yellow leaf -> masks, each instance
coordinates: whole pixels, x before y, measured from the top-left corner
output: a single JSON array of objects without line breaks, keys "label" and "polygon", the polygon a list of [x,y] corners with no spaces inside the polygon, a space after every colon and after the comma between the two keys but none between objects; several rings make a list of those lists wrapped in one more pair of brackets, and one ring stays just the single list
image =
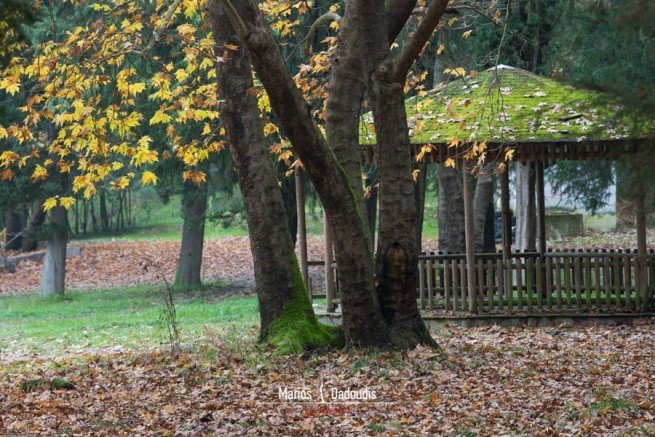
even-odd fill
[{"label": "yellow leaf", "polygon": [[442,44],[440,44],[437,50],[436,54],[439,55],[445,50],[445,46]]},{"label": "yellow leaf", "polygon": [[472,30],[470,30],[465,32],[464,32],[462,36],[463,36],[464,40],[465,39],[469,38],[472,32]]},{"label": "yellow leaf", "polygon": [[149,124],[152,125],[159,123],[169,123],[172,119],[172,117],[161,110],[157,110],[152,118],[150,119]]},{"label": "yellow leaf", "polygon": [[43,210],[46,212],[55,207],[56,205],[57,207],[57,198],[53,197],[45,200],[43,204]]},{"label": "yellow leaf", "polygon": [[457,137],[455,136],[449,140],[448,145],[449,149],[451,147],[455,147],[459,146],[459,141]]},{"label": "yellow leaf", "polygon": [[448,25],[452,27],[457,20],[457,17],[455,17],[451,18],[448,22]]},{"label": "yellow leaf", "polygon": [[152,141],[152,139],[150,136],[146,135],[142,136],[138,142],[138,144],[139,146],[147,149],[149,145]]},{"label": "yellow leaf", "polygon": [[74,204],[75,200],[73,197],[60,197],[59,200],[59,205],[63,206],[66,210],[67,209]]},{"label": "yellow leaf", "polygon": [[146,185],[151,184],[156,185],[158,178],[153,172],[149,171],[144,171],[142,175],[141,180],[142,185]]},{"label": "yellow leaf", "polygon": [[447,158],[445,162],[444,161],[444,166],[446,167],[450,167],[454,168],[455,166],[455,160],[452,158]]},{"label": "yellow leaf", "polygon": [[506,148],[505,155],[505,160],[508,161],[512,160],[514,155],[515,149],[513,148]]},{"label": "yellow leaf", "polygon": [[417,183],[419,175],[420,175],[420,169],[416,169],[412,171],[412,176],[414,183]]},{"label": "yellow leaf", "polygon": [[12,170],[8,168],[4,170],[3,170],[1,174],[1,178],[3,181],[6,180],[11,180],[14,176],[14,174]]},{"label": "yellow leaf", "polygon": [[236,45],[225,43],[224,46],[226,49],[235,51],[238,50],[238,46]]}]

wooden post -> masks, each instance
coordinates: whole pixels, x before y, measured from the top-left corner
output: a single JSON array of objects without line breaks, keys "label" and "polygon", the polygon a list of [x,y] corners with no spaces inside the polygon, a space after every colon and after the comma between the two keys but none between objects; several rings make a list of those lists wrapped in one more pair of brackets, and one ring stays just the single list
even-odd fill
[{"label": "wooden post", "polygon": [[637,175],[636,197],[635,202],[637,232],[637,266],[636,291],[638,294],[638,300],[639,304],[638,310],[644,311],[648,310],[649,304],[648,276],[647,255],[646,220],[645,191],[641,175]]},{"label": "wooden post", "polygon": [[538,249],[541,256],[543,256],[546,251],[546,237],[545,214],[545,199],[544,176],[544,162],[540,160],[535,163],[535,176],[537,188],[537,215],[538,237],[539,244]]},{"label": "wooden post", "polygon": [[307,243],[307,236],[305,210],[305,201],[302,169],[296,166],[295,171],[296,197],[298,229],[298,235],[299,253],[301,273],[308,293],[311,301],[312,293],[309,281],[308,268]]},{"label": "wooden post", "polygon": [[324,223],[325,253],[325,267],[326,289],[326,312],[335,312],[335,306],[334,301],[335,295],[335,277],[333,267],[333,263],[334,259],[333,254],[333,250],[332,233],[331,228],[327,219],[327,215],[324,213],[323,217]]},{"label": "wooden post", "polygon": [[467,273],[468,308],[470,313],[477,313],[476,291],[475,250],[475,243],[473,209],[473,200],[471,184],[471,180],[472,176],[465,162],[462,162],[462,170],[464,174],[463,181],[464,208],[465,216],[466,269]]},{"label": "wooden post", "polygon": [[[498,272],[504,272],[500,281],[504,280],[504,290],[509,301],[512,297],[512,285],[511,277],[512,273],[511,262],[511,249],[513,236],[512,231],[510,204],[509,181],[509,161],[504,172],[500,173],[501,193],[502,230],[502,251],[503,259],[502,264],[504,268]],[[500,296],[501,302],[503,297]]]}]

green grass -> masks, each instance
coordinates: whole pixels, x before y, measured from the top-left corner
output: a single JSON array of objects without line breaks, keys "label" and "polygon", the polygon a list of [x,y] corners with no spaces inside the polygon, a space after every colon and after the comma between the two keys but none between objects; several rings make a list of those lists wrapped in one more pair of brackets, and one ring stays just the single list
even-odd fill
[{"label": "green grass", "polygon": [[[133,348],[157,346],[168,343],[168,328],[161,320],[162,311],[165,307],[164,297],[165,286],[140,286],[136,287],[88,292],[67,292],[64,298],[41,298],[33,294],[0,297],[0,352],[56,353],[68,351],[119,346]],[[192,341],[200,337],[205,326],[221,329],[236,325],[241,329],[248,329],[259,324],[256,296],[225,298],[225,286],[205,286],[194,290],[173,290],[181,339],[183,343]]]}]

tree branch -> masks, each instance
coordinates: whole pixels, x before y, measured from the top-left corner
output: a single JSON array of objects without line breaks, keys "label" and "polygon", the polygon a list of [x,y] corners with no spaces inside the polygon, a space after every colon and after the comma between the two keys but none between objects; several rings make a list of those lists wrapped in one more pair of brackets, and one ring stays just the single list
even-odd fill
[{"label": "tree branch", "polygon": [[305,39],[306,40],[305,55],[309,54],[311,47],[311,42],[314,36],[318,29],[318,27],[325,23],[326,21],[331,20],[335,21],[339,23],[342,17],[338,14],[334,13],[326,13],[319,17],[312,25]]},{"label": "tree branch", "polygon": [[175,0],[167,12],[162,21],[160,25],[153,33],[153,37],[149,43],[146,47],[142,52],[142,56],[145,56],[159,41],[164,30],[168,25],[172,19],[173,15],[179,6],[182,0]]},{"label": "tree branch", "polygon": [[393,76],[393,81],[404,83],[405,78],[409,69],[418,56],[437,26],[447,7],[449,0],[434,0],[430,5],[423,20],[421,21],[417,30],[397,60],[394,67]]},{"label": "tree branch", "polygon": [[401,31],[408,19],[414,11],[417,1],[415,0],[389,0],[385,6],[385,12],[387,24],[387,30],[389,45],[393,42]]}]

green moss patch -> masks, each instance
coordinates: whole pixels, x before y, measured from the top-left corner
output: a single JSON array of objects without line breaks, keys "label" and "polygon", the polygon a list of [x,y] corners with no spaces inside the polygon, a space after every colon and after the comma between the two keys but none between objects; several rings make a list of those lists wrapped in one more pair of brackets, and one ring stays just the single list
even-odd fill
[{"label": "green moss patch", "polygon": [[[637,126],[636,122],[625,115],[622,107],[600,92],[575,87],[519,69],[500,65],[497,69],[492,69],[457,79],[445,86],[406,100],[406,106],[411,142],[415,144],[428,144],[449,143],[454,136],[461,142],[486,141],[498,142],[571,141],[614,139],[645,136],[655,131],[655,125]],[[364,122],[360,125],[360,143],[372,145],[375,141],[372,113],[367,113],[363,118]]]},{"label": "green moss patch", "polygon": [[[275,347],[276,354],[283,355],[293,353],[298,353],[308,350],[337,345],[337,339],[333,327],[319,323],[314,313],[309,297],[306,292],[298,265],[296,260],[295,265],[295,280],[297,285],[293,297],[278,319],[273,322],[268,330],[266,341]],[[295,252],[293,256],[295,262]]]}]

